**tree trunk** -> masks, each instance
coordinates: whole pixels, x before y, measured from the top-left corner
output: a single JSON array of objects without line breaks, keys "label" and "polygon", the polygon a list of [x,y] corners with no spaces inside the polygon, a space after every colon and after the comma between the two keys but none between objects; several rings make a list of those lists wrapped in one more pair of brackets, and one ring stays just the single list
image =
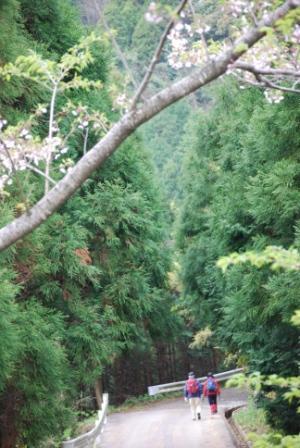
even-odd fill
[{"label": "tree trunk", "polygon": [[99,411],[100,410],[102,409],[103,397],[103,389],[102,378],[100,378],[96,380],[95,385],[95,391],[96,399],[98,407]]},{"label": "tree trunk", "polygon": [[0,413],[1,411],[0,420],[0,448],[15,448],[17,443],[18,437],[18,433],[16,423],[18,412],[18,403],[20,400],[19,393],[12,387],[7,389],[3,395],[0,400]]}]

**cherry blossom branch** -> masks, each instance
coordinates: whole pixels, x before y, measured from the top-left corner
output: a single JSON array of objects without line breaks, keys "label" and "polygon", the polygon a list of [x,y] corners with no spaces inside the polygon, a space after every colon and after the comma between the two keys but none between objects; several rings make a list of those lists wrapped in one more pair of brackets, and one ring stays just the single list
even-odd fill
[{"label": "cherry blossom branch", "polygon": [[[51,177],[46,175],[43,171],[39,170],[38,168],[27,162],[23,166],[38,174],[45,178],[47,177],[48,182],[54,185],[56,185],[56,183]],[[13,159],[5,143],[2,139],[0,139],[0,143],[1,143],[8,158],[11,164],[13,174],[17,174],[18,171],[16,167]],[[23,199],[25,202],[25,198],[23,195],[23,191],[17,177],[16,178],[21,192],[22,192]]]},{"label": "cherry blossom branch", "polygon": [[15,164],[7,147],[5,143],[1,138],[0,141],[0,142],[8,158],[11,165],[12,171],[15,175],[17,172],[17,168],[16,170]]},{"label": "cherry blossom branch", "polygon": [[[249,84],[256,87],[263,88],[267,87],[268,88],[282,91],[283,92],[300,94],[300,90],[295,88],[300,81],[300,79],[295,81],[292,87],[283,86],[277,83],[265,76],[280,77],[286,76],[284,77],[300,78],[300,71],[294,70],[281,69],[265,68],[260,68],[248,63],[240,62],[236,62],[233,66],[233,68],[249,72],[253,74],[257,81],[258,82],[252,82],[251,80],[240,77],[237,78],[242,82]],[[285,79],[280,79],[283,81]]]},{"label": "cherry blossom branch", "polygon": [[[1,139],[0,138],[0,142],[4,149],[11,164],[12,172],[12,173],[16,174],[17,172],[17,170],[15,164],[11,155],[8,148],[6,146],[5,142]],[[17,184],[19,188],[20,196],[21,197],[23,202],[25,203],[26,202],[26,198],[21,184],[18,178],[17,180]]]},{"label": "cherry blossom branch", "polygon": [[102,165],[107,158],[113,154],[126,139],[130,135],[141,125],[172,104],[223,75],[232,64],[244,54],[254,45],[265,36],[265,28],[274,26],[276,22],[286,16],[292,9],[300,6],[300,0],[286,0],[281,6],[262,20],[258,26],[247,31],[235,42],[231,48],[225,50],[214,60],[177,82],[162,90],[151,98],[142,106],[125,114],[94,147],[87,152],[80,160],[55,186],[52,190],[35,204],[31,209],[5,226],[0,231],[0,251],[5,249],[32,231],[45,221],[60,207],[64,204],[69,197],[86,181],[91,174]]},{"label": "cherry blossom branch", "polygon": [[46,175],[45,173],[29,163],[26,163],[25,166],[30,170],[40,175],[48,180],[48,182],[54,185],[56,185],[57,182],[52,178],[51,177]]},{"label": "cherry blossom branch", "polygon": [[89,132],[89,128],[88,127],[85,129],[84,138],[83,153],[85,155],[87,151],[87,145]]},{"label": "cherry blossom branch", "polygon": [[[52,93],[50,106],[49,123],[48,139],[50,143],[53,137],[53,129],[54,121],[55,105],[56,99],[58,92],[58,85],[61,79],[61,78],[56,82],[54,82],[53,90]],[[50,150],[48,155],[46,159],[45,176],[45,194],[47,194],[49,190],[49,178],[50,168],[52,160],[52,153]]]},{"label": "cherry blossom branch", "polygon": [[[207,62],[208,61],[211,59],[207,43],[203,30],[202,30],[200,35],[201,37],[202,44],[205,52],[206,58]],[[189,6],[193,17],[194,17],[196,13],[195,12],[195,8],[194,8],[192,0],[189,0]]]},{"label": "cherry blossom branch", "polygon": [[292,87],[291,88],[279,85],[274,83],[267,78],[259,75],[258,76],[260,80],[266,87],[277,90],[281,90],[283,92],[300,94],[300,90]]},{"label": "cherry blossom branch", "polygon": [[188,1],[189,0],[182,0],[180,4],[175,11],[174,16],[169,22],[166,27],[162,35],[158,45],[155,51],[152,59],[150,64],[140,85],[132,101],[131,110],[135,109],[136,106],[143,93],[147,87],[153,73],[155,67],[158,62],[163,48],[168,36],[170,32],[174,26],[177,18],[185,7]]},{"label": "cherry blossom branch", "polygon": [[300,77],[300,71],[294,70],[280,69],[264,68],[260,68],[250,64],[243,62],[238,61],[233,65],[233,69],[234,68],[250,72],[254,74],[263,75],[272,75],[277,76],[281,75],[285,76]]},{"label": "cherry blossom branch", "polygon": [[297,81],[291,88],[283,86],[278,85],[259,75],[256,76],[257,82],[246,79],[241,76],[240,76],[235,73],[234,76],[239,80],[241,84],[247,84],[254,87],[261,89],[265,89],[267,87],[271,89],[278,90],[282,91],[283,92],[300,94],[300,90],[299,89],[295,89],[295,85],[297,85],[300,81]]}]

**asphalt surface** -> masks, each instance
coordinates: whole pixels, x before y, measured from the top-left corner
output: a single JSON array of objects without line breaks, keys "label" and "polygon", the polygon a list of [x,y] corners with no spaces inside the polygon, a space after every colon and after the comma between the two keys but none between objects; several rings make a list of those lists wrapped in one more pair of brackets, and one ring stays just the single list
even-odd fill
[{"label": "asphalt surface", "polygon": [[100,441],[99,448],[205,448],[234,448],[234,443],[223,416],[225,408],[232,407],[246,402],[246,396],[243,392],[229,389],[223,392],[219,405],[219,413],[211,417],[206,398],[202,405],[201,420],[193,421],[188,404],[182,399],[167,400],[147,406],[140,410],[134,410],[129,412],[112,414],[108,416],[108,420]]}]

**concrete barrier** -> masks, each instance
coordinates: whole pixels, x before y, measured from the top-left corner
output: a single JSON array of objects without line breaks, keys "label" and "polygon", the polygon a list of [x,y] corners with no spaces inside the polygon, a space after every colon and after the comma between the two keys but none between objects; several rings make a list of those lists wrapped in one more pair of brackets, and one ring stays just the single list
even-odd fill
[{"label": "concrete barrier", "polygon": [[106,422],[106,418],[108,406],[108,394],[103,394],[103,400],[102,409],[98,411],[98,417],[94,428],[87,433],[80,436],[74,439],[62,442],[62,448],[96,448],[99,442],[100,436],[103,430],[103,427]]},{"label": "concrete barrier", "polygon": [[[185,384],[186,380],[177,382],[158,385],[148,387],[148,394],[151,395],[155,395],[159,393],[164,393],[177,391],[182,390]],[[239,373],[243,373],[243,368],[238,368],[240,369],[236,369],[220,373],[215,374],[214,377],[219,381],[224,381]],[[197,378],[200,382],[204,382],[207,378],[206,376],[204,377]]]},{"label": "concrete barrier", "polygon": [[250,446],[247,440],[247,438],[243,430],[242,429],[235,420],[234,417],[235,412],[236,412],[245,407],[247,405],[242,405],[231,408],[225,410],[225,418],[226,422],[234,440],[234,443],[237,448],[250,448]]}]

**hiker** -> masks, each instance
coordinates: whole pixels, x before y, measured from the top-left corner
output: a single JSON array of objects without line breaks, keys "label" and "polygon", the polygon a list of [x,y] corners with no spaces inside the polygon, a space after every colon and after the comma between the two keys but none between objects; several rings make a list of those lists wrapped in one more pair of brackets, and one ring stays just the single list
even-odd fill
[{"label": "hiker", "polygon": [[188,379],[185,384],[184,391],[184,393],[185,401],[189,400],[189,403],[192,415],[193,420],[196,420],[196,416],[200,421],[201,417],[201,404],[200,400],[202,393],[202,385],[195,377],[195,376],[194,372],[190,372],[188,375]]},{"label": "hiker", "polygon": [[218,412],[217,409],[217,396],[220,395],[221,390],[218,382],[214,377],[213,373],[208,373],[207,378],[203,385],[203,395],[208,397],[208,401],[210,406],[211,412],[211,414],[214,414]]}]

